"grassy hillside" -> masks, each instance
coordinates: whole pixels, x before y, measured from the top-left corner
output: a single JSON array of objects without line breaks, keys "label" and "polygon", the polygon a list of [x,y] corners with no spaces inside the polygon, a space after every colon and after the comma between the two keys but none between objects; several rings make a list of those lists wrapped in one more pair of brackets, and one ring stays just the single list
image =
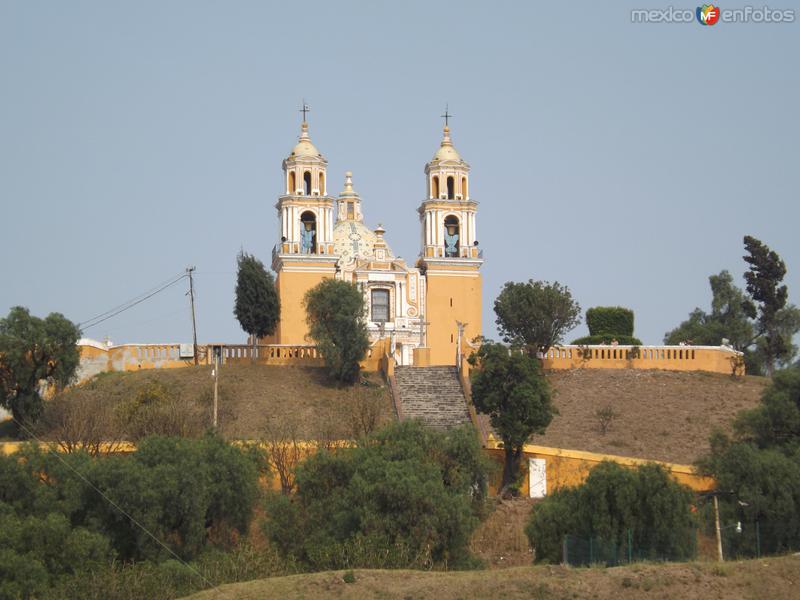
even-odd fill
[{"label": "grassy hillside", "polygon": [[[351,409],[354,393],[375,393],[378,397],[383,421],[394,419],[390,392],[378,376],[370,377],[370,385],[353,388],[340,387],[329,381],[323,369],[315,368],[266,366],[245,364],[224,366],[221,370],[219,384],[219,421],[222,434],[229,438],[252,439],[260,437],[267,419],[274,418],[296,425],[300,437],[309,439],[325,435],[340,438],[350,438]],[[99,394],[111,404],[117,404],[131,398],[149,382],[156,381],[166,385],[180,397],[196,403],[208,410],[212,402],[213,384],[211,367],[201,367],[161,370],[148,370],[124,373],[105,373],[71,393],[86,393]]]},{"label": "grassy hillside", "polygon": [[800,557],[783,557],[721,564],[711,563],[638,564],[615,568],[570,569],[558,566],[518,567],[494,571],[442,572],[355,570],[355,583],[344,583],[343,572],[329,572],[274,578],[224,586],[189,596],[190,600],[256,600],[310,598],[359,599],[365,598],[454,600],[464,598],[490,598],[555,600],[581,598],[628,600],[643,598],[719,599],[734,600],[798,598],[796,583],[800,569]]},{"label": "grassy hillside", "polygon": [[[716,426],[729,431],[733,419],[740,410],[757,406],[767,379],[758,377],[733,378],[727,375],[697,372],[671,372],[667,371],[579,369],[549,373],[548,377],[556,391],[555,404],[561,412],[553,421],[544,436],[535,436],[533,443],[546,446],[560,447],[690,464],[708,449],[708,436]],[[596,411],[610,405],[617,415],[606,433],[602,435]]]},{"label": "grassy hillside", "polygon": [[[560,412],[544,435],[533,438],[535,444],[685,463],[690,463],[707,450],[709,435],[715,426],[729,430],[737,411],[756,406],[767,380],[755,377],[735,379],[725,375],[696,372],[688,373],[661,371],[578,369],[547,374],[555,390],[555,403]],[[337,387],[327,379],[322,369],[252,365],[224,366],[220,381],[220,422],[223,434],[231,438],[253,438],[259,436],[268,417],[295,422],[302,437],[315,437],[322,434],[349,437],[353,389]],[[86,387],[99,394],[113,404],[131,397],[150,380],[165,383],[180,395],[209,407],[213,384],[210,367],[103,374]],[[377,374],[372,374],[372,389],[380,396],[383,421],[394,419],[390,393]],[[617,415],[604,435],[601,431],[596,411],[609,405]]]}]

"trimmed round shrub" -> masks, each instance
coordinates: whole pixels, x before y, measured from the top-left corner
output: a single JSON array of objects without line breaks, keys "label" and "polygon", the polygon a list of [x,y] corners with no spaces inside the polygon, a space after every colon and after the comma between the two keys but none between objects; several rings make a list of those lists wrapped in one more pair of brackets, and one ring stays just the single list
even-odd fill
[{"label": "trimmed round shrub", "polygon": [[586,322],[591,336],[607,334],[618,336],[633,336],[634,326],[634,314],[632,310],[622,307],[594,307],[586,310]]}]

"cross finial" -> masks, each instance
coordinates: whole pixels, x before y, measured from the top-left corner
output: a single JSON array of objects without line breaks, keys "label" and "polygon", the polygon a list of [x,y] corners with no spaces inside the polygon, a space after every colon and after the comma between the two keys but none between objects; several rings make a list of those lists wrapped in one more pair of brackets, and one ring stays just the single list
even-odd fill
[{"label": "cross finial", "polygon": [[311,110],[304,98],[302,102],[302,108],[297,112],[302,112],[303,114],[303,122],[306,122],[307,118],[307,113]]},{"label": "cross finial", "polygon": [[449,126],[449,118],[453,117],[455,115],[450,114],[449,111],[449,104],[446,104],[446,108],[444,114],[440,115],[441,117],[445,119],[445,126]]}]

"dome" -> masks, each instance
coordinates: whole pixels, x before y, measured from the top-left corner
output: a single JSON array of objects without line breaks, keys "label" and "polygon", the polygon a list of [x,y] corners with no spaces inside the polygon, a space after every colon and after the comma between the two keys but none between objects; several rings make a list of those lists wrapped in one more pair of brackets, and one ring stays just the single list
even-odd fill
[{"label": "dome", "polygon": [[444,136],[440,147],[436,152],[432,160],[435,161],[462,161],[461,157],[453,145],[449,133],[449,126],[444,126]]},{"label": "dome", "polygon": [[[336,255],[342,257],[343,262],[347,263],[357,258],[366,259],[372,259],[374,256],[374,248],[378,238],[375,232],[371,230],[362,223],[354,220],[339,221],[334,228],[333,235],[334,251]],[[391,250],[387,252],[391,257]]]},{"label": "dome", "polygon": [[321,157],[321,153],[319,151],[311,141],[308,132],[308,124],[304,121],[302,124],[300,139],[293,149],[290,156],[292,158],[311,157],[316,158]]}]

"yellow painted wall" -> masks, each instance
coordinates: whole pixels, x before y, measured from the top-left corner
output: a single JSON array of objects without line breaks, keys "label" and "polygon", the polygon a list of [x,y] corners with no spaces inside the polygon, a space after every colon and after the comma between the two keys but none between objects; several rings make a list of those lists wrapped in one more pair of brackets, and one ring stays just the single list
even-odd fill
[{"label": "yellow painted wall", "polygon": [[[660,369],[676,371],[703,371],[732,374],[736,365],[736,375],[744,375],[744,364],[739,359],[741,354],[727,347],[659,346],[638,346],[638,358],[632,346],[560,346],[551,348],[544,357],[543,364],[545,369],[596,368],[607,369]],[[586,357],[587,352],[590,358]]]},{"label": "yellow painted wall", "polygon": [[[458,276],[438,274],[433,266],[429,266],[427,273],[426,302],[427,344],[430,349],[430,365],[456,365],[456,355],[458,332],[456,320],[467,324],[463,340],[470,340],[482,334],[482,280],[477,268],[464,269],[465,276]],[[467,344],[462,342],[462,353],[469,353]]]},{"label": "yellow painted wall", "polygon": [[[525,444],[524,448],[523,463],[524,478],[520,490],[527,497],[529,486],[528,459],[533,458],[545,459],[547,495],[562,487],[573,487],[581,484],[586,478],[591,470],[601,462],[607,460],[615,462],[623,466],[631,467],[651,463],[659,464],[667,470],[676,481],[687,486],[694,491],[701,492],[714,489],[715,481],[711,478],[696,474],[692,466],[636,458],[530,445]],[[487,449],[492,459],[502,465],[504,461],[504,451],[494,438],[490,438]],[[498,490],[501,475],[497,474],[489,486],[494,493]]]},{"label": "yellow painted wall", "polygon": [[281,345],[298,345],[310,343],[306,338],[308,330],[306,323],[306,312],[303,302],[306,292],[316,286],[324,279],[334,277],[335,271],[331,263],[303,263],[303,266],[326,272],[305,272],[287,271],[282,269],[278,272],[277,283],[281,306],[281,318],[276,331],[276,338]]}]

